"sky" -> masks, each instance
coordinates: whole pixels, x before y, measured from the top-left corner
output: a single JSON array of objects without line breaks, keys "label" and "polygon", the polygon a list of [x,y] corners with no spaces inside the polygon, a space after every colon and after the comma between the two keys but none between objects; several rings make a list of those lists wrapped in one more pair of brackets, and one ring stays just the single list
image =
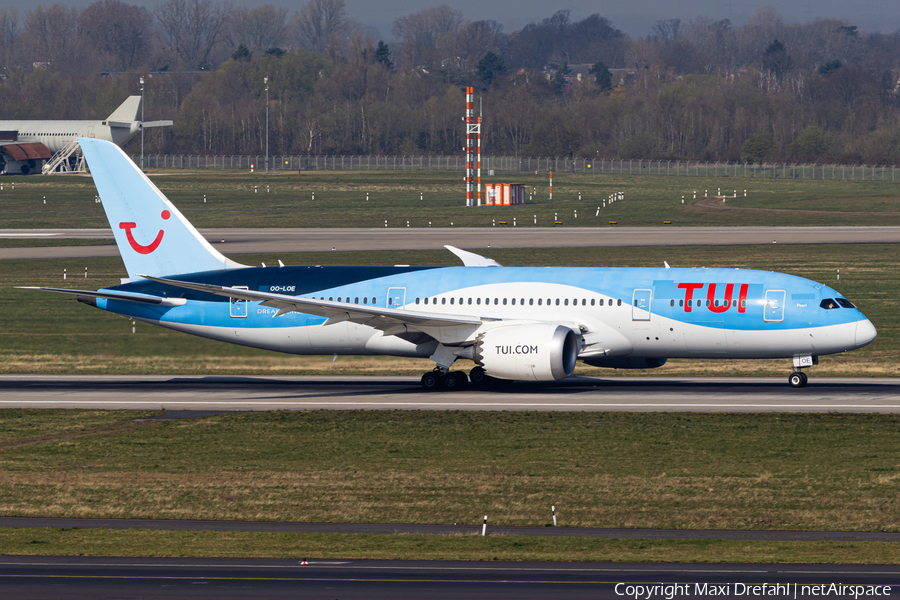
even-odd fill
[{"label": "sky", "polygon": [[[568,0],[563,3],[550,3],[539,0],[511,0],[487,2],[479,0],[345,0],[350,17],[364,27],[376,29],[378,38],[390,41],[393,21],[399,17],[441,4],[446,4],[461,11],[467,20],[493,19],[503,24],[506,32],[514,32],[531,22],[539,21],[552,15],[556,10],[571,9],[573,21],[598,13],[612,21],[613,25],[634,37],[646,36],[657,19],[679,18],[686,22],[699,15],[717,19],[728,18],[736,25],[744,24],[760,7],[774,6],[787,23],[802,22],[819,18],[839,18],[857,26],[863,34],[876,32],[892,33],[900,29],[900,0],[592,0]],[[230,0],[234,5],[253,7],[265,4],[271,4],[295,11],[308,0]],[[0,8],[18,8],[23,15],[31,5],[12,0],[0,0]],[[82,7],[89,5],[93,0],[67,0],[63,4]],[[123,0],[153,9],[157,1]],[[42,0],[45,6],[62,0]]]},{"label": "sky", "polygon": [[859,27],[862,33],[891,33],[900,29],[900,1],[892,0],[761,0],[569,0],[563,3],[549,3],[539,0],[508,0],[504,2],[485,2],[481,0],[449,0],[428,2],[421,0],[393,0],[389,3],[369,0],[345,0],[351,17],[363,24],[377,27],[383,37],[389,37],[393,19],[420,10],[443,3],[460,10],[468,20],[493,19],[503,24],[506,32],[513,32],[532,22],[549,17],[558,9],[571,9],[573,20],[579,20],[596,12],[612,21],[613,25],[634,37],[646,36],[657,19],[679,18],[686,22],[699,15],[717,19],[728,18],[737,25],[743,24],[760,8],[773,5],[787,23],[802,22],[819,18],[841,18]]}]

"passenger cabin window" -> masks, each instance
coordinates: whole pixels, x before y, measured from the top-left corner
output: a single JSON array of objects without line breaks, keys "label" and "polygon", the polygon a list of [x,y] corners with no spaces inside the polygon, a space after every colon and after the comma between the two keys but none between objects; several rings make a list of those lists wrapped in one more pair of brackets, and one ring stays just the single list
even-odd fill
[{"label": "passenger cabin window", "polygon": [[844,308],[857,308],[852,303],[844,298],[839,297],[834,300],[838,303],[838,304]]},{"label": "passenger cabin window", "polygon": [[617,306],[621,306],[622,302],[621,298],[620,300],[619,298],[617,301]]},{"label": "passenger cabin window", "polygon": [[830,299],[823,299],[820,303],[820,307],[827,310],[840,308],[837,303],[834,299],[828,298]]}]

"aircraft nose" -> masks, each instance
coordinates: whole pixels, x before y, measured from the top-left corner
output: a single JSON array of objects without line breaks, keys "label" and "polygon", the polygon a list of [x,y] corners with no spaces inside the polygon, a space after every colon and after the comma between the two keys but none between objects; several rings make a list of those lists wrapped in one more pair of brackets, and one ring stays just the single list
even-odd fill
[{"label": "aircraft nose", "polygon": [[859,347],[865,346],[875,340],[877,336],[877,332],[874,326],[867,318],[862,317],[857,321],[856,334],[856,346]]}]

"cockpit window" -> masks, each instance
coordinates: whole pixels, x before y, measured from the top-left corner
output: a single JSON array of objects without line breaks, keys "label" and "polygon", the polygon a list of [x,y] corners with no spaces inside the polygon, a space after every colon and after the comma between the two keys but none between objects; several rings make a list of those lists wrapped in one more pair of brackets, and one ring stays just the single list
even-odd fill
[{"label": "cockpit window", "polygon": [[833,299],[823,299],[820,304],[820,307],[826,309],[835,309],[839,308],[837,302]]},{"label": "cockpit window", "polygon": [[844,298],[837,297],[835,300],[838,304],[844,308],[856,308],[851,302]]}]

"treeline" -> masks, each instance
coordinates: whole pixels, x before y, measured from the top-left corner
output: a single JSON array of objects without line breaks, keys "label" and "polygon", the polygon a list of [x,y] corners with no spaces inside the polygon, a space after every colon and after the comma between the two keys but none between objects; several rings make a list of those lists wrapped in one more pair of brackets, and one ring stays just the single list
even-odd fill
[{"label": "treeline", "polygon": [[430,8],[396,20],[391,43],[375,39],[349,17],[342,0],[311,0],[294,14],[268,5],[249,10],[207,0],[167,0],[152,11],[115,0],[101,0],[80,11],[60,5],[33,8],[20,19],[15,9],[0,10],[0,57],[5,67],[0,88],[0,118],[98,118],[106,116],[126,95],[139,93],[138,75],[150,74],[145,88],[147,119],[174,119],[175,127],[147,132],[148,152],[238,154],[263,152],[265,141],[265,76],[269,78],[269,146],[271,154],[457,154],[464,146],[463,86],[474,85],[484,108],[482,144],[486,153],[531,156],[579,156],[737,161],[841,162],[873,164],[900,164],[900,34],[864,34],[851,24],[833,19],[787,25],[773,9],[764,9],[739,28],[725,20],[659,21],[646,37],[632,39],[599,14],[574,22],[566,10],[510,34],[493,21],[469,21],[448,6]]}]

